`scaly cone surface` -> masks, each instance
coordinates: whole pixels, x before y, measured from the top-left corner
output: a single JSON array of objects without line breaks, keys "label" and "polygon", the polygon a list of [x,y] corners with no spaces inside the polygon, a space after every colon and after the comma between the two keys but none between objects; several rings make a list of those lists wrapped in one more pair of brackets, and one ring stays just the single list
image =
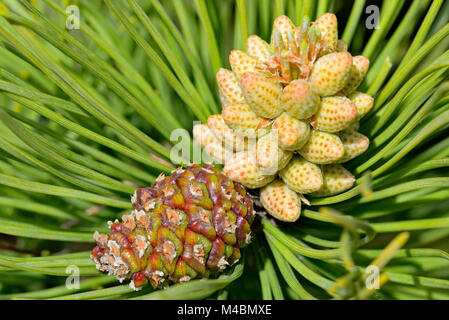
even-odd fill
[{"label": "scaly cone surface", "polygon": [[[375,99],[366,93],[357,91],[368,71],[370,62],[365,56],[351,56],[344,41],[338,39],[338,19],[333,13],[326,13],[313,22],[306,20],[297,28],[287,16],[280,16],[274,22],[270,45],[255,34],[247,39],[247,52],[232,50],[229,59],[232,70],[220,69],[217,78],[223,108],[221,116],[213,115],[206,125],[200,125],[194,128],[194,137],[217,163],[224,164],[223,172],[230,178],[252,189],[261,188],[261,201],[267,211],[277,219],[293,222],[299,218],[301,211],[301,199],[307,202],[305,195],[320,197],[338,194],[351,188],[356,180],[342,165],[365,152],[369,145],[369,139],[358,132],[359,120],[371,110]],[[206,136],[207,126],[211,129]]]},{"label": "scaly cone surface", "polygon": [[236,263],[241,255],[239,249],[247,245],[251,239],[251,225],[254,218],[253,202],[248,196],[244,187],[238,183],[235,183],[213,166],[208,164],[203,166],[195,165],[174,170],[170,176],[159,176],[152,187],[138,189],[132,198],[134,210],[131,214],[123,216],[122,221],[109,222],[110,232],[107,234],[94,233],[97,245],[92,251],[91,256],[98,270],[107,271],[109,275],[115,275],[120,282],[126,279],[131,279],[130,286],[137,291],[149,282],[155,287],[163,287],[171,282],[176,283],[188,281],[197,278],[207,278],[212,274],[219,272]]}]

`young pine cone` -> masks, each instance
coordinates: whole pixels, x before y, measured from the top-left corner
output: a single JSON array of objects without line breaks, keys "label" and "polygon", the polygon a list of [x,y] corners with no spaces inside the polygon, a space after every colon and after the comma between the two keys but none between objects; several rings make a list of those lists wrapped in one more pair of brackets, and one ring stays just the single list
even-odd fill
[{"label": "young pine cone", "polygon": [[[314,197],[331,196],[345,191],[353,186],[355,179],[342,165],[365,152],[369,145],[369,139],[358,132],[359,121],[373,107],[374,99],[367,94],[356,91],[366,75],[369,67],[369,60],[361,55],[353,57],[342,40],[338,40],[337,18],[334,14],[326,13],[313,22],[306,20],[297,28],[286,15],[275,19],[270,45],[255,34],[247,39],[247,53],[235,49],[230,54],[229,59],[232,70],[222,69],[216,75],[223,107],[222,114],[212,116],[206,124],[194,127],[194,137],[202,146],[205,152],[217,163],[224,164],[223,172],[231,179],[253,189],[261,188],[261,200],[267,211],[280,220],[295,221],[299,218],[301,210],[300,198],[305,201],[304,193]],[[283,205],[273,203],[277,197],[291,199]]]},{"label": "young pine cone", "polygon": [[247,245],[251,239],[251,225],[254,219],[253,203],[247,195],[244,187],[232,181],[211,165],[193,165],[184,169],[180,168],[172,172],[170,176],[159,176],[152,187],[138,189],[132,198],[134,210],[131,214],[123,216],[122,222],[109,223],[111,231],[107,234],[94,233],[97,245],[92,251],[91,256],[99,270],[106,271],[111,275],[115,275],[120,282],[126,279],[132,279],[130,286],[137,290],[149,282],[155,287],[161,287],[171,282],[183,282],[198,278],[206,278],[225,269],[238,261],[241,255],[239,249]]}]

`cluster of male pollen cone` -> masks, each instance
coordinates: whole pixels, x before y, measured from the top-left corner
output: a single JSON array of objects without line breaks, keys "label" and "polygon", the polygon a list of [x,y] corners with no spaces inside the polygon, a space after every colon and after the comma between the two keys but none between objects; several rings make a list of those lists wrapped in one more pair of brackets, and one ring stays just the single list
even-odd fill
[{"label": "cluster of male pollen cone", "polygon": [[301,202],[308,203],[306,195],[313,197],[331,196],[346,191],[353,186],[355,179],[342,165],[365,152],[369,145],[369,139],[358,132],[360,119],[373,107],[374,99],[370,95],[357,91],[369,68],[369,60],[362,56],[352,56],[344,42],[338,39],[337,17],[333,14],[326,13],[313,22],[306,20],[297,28],[287,16],[280,16],[275,20],[270,45],[255,34],[249,37],[246,44],[247,52],[235,50],[230,53],[229,59],[232,70],[220,69],[216,75],[223,107],[221,115],[212,115],[205,124],[196,125],[193,131],[194,137],[214,162],[224,165],[223,172],[231,179],[253,189],[260,189],[261,202],[269,213],[277,219],[290,222],[296,221],[301,213]]},{"label": "cluster of male pollen cone", "polygon": [[254,219],[253,202],[246,193],[246,189],[239,184],[235,183],[213,166],[208,164],[201,166],[197,164],[174,170],[170,176],[159,175],[152,187],[138,189],[132,197],[133,210],[131,214],[122,216],[122,221],[109,222],[110,232],[106,234],[94,233],[97,245],[92,251],[91,257],[100,271],[107,271],[109,275],[115,275],[120,282],[131,278],[130,287],[138,291],[149,282],[156,288],[166,287],[171,283],[185,282],[197,278],[207,278],[211,275],[216,274],[237,262],[241,256],[240,249],[251,241],[251,225]]}]

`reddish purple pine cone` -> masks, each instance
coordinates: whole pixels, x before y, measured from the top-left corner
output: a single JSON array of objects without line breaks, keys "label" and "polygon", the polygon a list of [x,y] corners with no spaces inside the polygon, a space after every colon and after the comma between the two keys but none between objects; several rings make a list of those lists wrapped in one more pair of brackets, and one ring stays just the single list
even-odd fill
[{"label": "reddish purple pine cone", "polygon": [[246,189],[241,185],[232,181],[211,165],[192,165],[184,169],[178,168],[169,176],[160,175],[151,188],[139,188],[131,199],[135,210],[130,215],[124,215],[121,222],[109,222],[111,231],[107,234],[94,233],[97,245],[92,251],[92,257],[98,270],[107,272],[111,275],[115,275],[120,282],[126,279],[132,279],[130,286],[137,290],[149,282],[155,287],[161,287],[173,283],[183,282],[198,278],[206,278],[223,270],[237,262],[241,255],[239,249],[250,243],[251,235],[250,226],[254,219],[253,201],[246,195]]}]

